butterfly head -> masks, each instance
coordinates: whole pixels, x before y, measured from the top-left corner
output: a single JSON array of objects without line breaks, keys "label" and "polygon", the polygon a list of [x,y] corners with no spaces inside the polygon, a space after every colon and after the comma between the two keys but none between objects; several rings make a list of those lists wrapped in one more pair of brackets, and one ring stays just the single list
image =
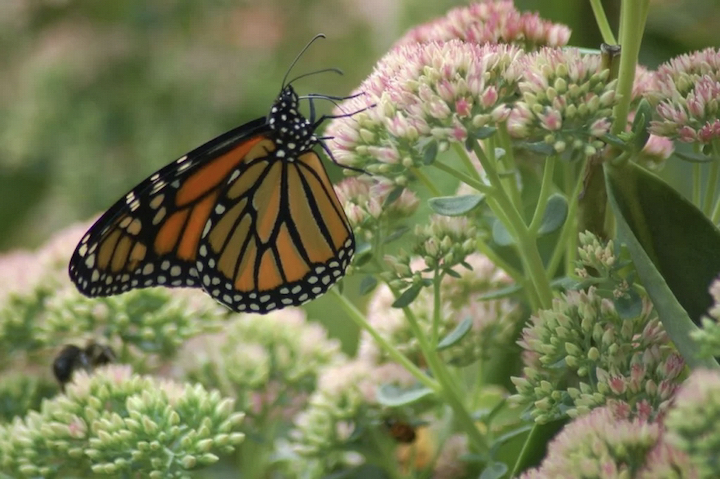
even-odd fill
[{"label": "butterfly head", "polygon": [[297,94],[291,86],[287,85],[283,89],[274,103],[268,116],[268,124],[270,128],[275,134],[275,140],[279,146],[285,144],[287,150],[303,152],[312,148],[318,141],[315,135],[312,122],[303,116],[299,111],[299,99]]}]

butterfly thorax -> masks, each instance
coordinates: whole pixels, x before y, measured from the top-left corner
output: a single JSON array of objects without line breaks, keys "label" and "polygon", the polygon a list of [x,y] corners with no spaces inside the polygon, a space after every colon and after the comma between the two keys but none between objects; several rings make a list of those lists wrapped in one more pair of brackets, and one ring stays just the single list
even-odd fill
[{"label": "butterfly thorax", "polygon": [[282,91],[273,105],[267,119],[268,125],[273,132],[276,145],[275,156],[280,158],[284,157],[291,161],[302,153],[311,149],[319,141],[314,133],[313,123],[299,112],[299,99],[293,88],[288,85]]}]

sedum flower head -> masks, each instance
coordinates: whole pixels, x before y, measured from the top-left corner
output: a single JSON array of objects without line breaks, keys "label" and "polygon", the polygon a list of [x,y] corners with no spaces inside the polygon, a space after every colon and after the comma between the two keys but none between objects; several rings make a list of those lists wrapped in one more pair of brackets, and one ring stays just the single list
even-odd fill
[{"label": "sedum flower head", "polygon": [[443,148],[450,142],[463,142],[478,129],[506,120],[510,111],[505,102],[514,97],[520,71],[516,62],[523,54],[519,48],[507,45],[480,45],[455,40],[403,45],[394,48],[379,62],[374,71],[361,85],[357,91],[362,94],[341,104],[338,112],[361,111],[354,115],[332,120],[327,129],[327,135],[334,138],[327,143],[337,162],[393,178],[396,183],[403,184],[408,180],[408,168],[421,166],[435,158],[426,158],[427,146],[433,142]]},{"label": "sedum flower head", "polygon": [[686,142],[708,143],[720,137],[720,49],[709,48],[704,50],[679,56],[660,66],[656,74],[657,90],[649,93],[648,97],[657,104],[657,114],[660,119],[652,122],[650,130],[654,134]]},{"label": "sedum flower head", "polygon": [[702,327],[692,332],[691,336],[699,346],[700,350],[700,354],[704,357],[720,356],[720,279],[716,279],[710,287],[710,293],[713,299],[714,303],[707,315],[701,319],[701,323]]},{"label": "sedum flower head", "polygon": [[519,12],[510,0],[502,1],[483,1],[471,5],[450,10],[445,16],[411,29],[397,44],[425,43],[433,41],[443,41],[458,39],[471,43],[483,44],[512,43],[529,50],[542,46],[562,47],[568,43],[571,32],[567,26],[542,20],[537,13]]},{"label": "sedum flower head", "polygon": [[294,454],[289,465],[294,471],[313,470],[331,471],[338,466],[353,464],[358,458],[342,448],[350,441],[362,415],[362,410],[367,402],[362,386],[372,379],[372,369],[367,362],[355,360],[327,368],[320,378],[317,390],[311,395],[307,408],[295,418],[295,427],[291,433],[291,449]]},{"label": "sedum flower head", "polygon": [[643,312],[635,318],[624,319],[619,316],[611,301],[600,297],[593,287],[586,291],[572,291],[555,300],[551,309],[541,311],[531,318],[531,325],[525,328],[518,344],[525,350],[523,377],[512,378],[518,392],[513,400],[529,406],[531,416],[538,422],[544,422],[568,415],[574,417],[606,403],[620,416],[650,420],[666,409],[679,384],[684,365],[681,356],[672,350],[667,336],[650,306],[646,304]]},{"label": "sedum flower head", "polygon": [[50,397],[57,393],[57,384],[47,378],[30,374],[26,371],[15,371],[4,374],[0,379],[0,423],[9,422],[15,417],[23,416],[31,410],[35,410],[39,409],[43,399]]},{"label": "sedum flower head", "polygon": [[682,386],[675,399],[674,405],[667,415],[665,421],[667,429],[667,441],[689,456],[691,462],[697,467],[701,477],[720,477],[720,463],[718,459],[718,452],[720,448],[720,374],[714,370],[696,370]]},{"label": "sedum flower head", "polygon": [[522,98],[516,105],[508,124],[511,135],[531,141],[542,141],[551,146],[557,154],[565,154],[571,158],[594,155],[603,144],[600,137],[609,131],[612,119],[612,110],[618,99],[615,93],[615,80],[609,82],[609,70],[601,70],[601,58],[597,55],[583,55],[576,49],[562,49],[544,48],[525,57],[523,61],[524,73],[519,86]]},{"label": "sedum flower head", "polygon": [[206,384],[210,384],[223,393],[237,398],[239,408],[247,413],[250,418],[280,413],[286,416],[290,415],[302,405],[307,394],[315,388],[316,381],[320,368],[343,360],[338,340],[327,338],[327,333],[320,324],[307,321],[304,313],[301,309],[288,308],[265,315],[250,314],[236,315],[224,333],[197,338],[185,348],[193,363],[187,365],[192,377]]},{"label": "sedum flower head", "polygon": [[[547,455],[539,468],[527,472],[520,476],[521,479],[567,479],[590,478],[634,478],[646,461],[646,457],[656,445],[661,435],[660,424],[646,422],[638,419],[630,420],[617,418],[609,408],[597,408],[588,414],[576,419],[565,427],[549,445]],[[675,477],[673,476],[655,476],[659,477]]]},{"label": "sedum flower head", "polygon": [[32,411],[27,416],[0,427],[0,464],[3,470],[17,477],[86,477],[92,474],[117,476],[134,474],[139,470],[146,471],[149,477],[189,477],[187,471],[214,463],[219,459],[218,454],[229,454],[244,438],[237,430],[244,414],[234,412],[232,399],[222,398],[218,392],[208,392],[202,386],[176,383],[133,374],[128,366],[111,365],[97,370],[93,376],[78,372],[64,394],[44,403],[39,412]]},{"label": "sedum flower head", "polygon": [[419,199],[412,191],[403,188],[398,197],[396,187],[391,182],[380,180],[369,180],[364,178],[352,177],[344,180],[335,187],[336,192],[356,236],[369,242],[378,233],[387,233],[381,230],[386,224],[400,221],[413,215],[419,206]]}]

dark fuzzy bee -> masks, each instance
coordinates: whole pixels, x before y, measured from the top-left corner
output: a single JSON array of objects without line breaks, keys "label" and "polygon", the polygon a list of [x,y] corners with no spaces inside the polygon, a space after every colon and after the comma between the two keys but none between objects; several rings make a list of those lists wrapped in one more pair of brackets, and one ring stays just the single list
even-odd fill
[{"label": "dark fuzzy bee", "polygon": [[385,424],[391,437],[400,443],[409,444],[414,442],[417,436],[416,431],[416,427],[406,421],[389,418],[385,420]]},{"label": "dark fuzzy bee", "polygon": [[114,362],[116,358],[114,351],[108,346],[101,345],[91,341],[85,348],[81,348],[72,344],[66,345],[56,357],[52,364],[53,373],[60,384],[62,390],[64,390],[65,385],[71,381],[75,371],[81,369],[91,373],[96,368],[103,365]]}]

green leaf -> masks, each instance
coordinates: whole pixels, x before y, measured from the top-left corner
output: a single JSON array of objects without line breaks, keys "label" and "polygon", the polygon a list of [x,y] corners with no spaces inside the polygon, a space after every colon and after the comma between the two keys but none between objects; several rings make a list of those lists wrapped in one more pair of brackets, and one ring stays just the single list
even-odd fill
[{"label": "green leaf", "polygon": [[483,140],[488,138],[495,134],[498,128],[494,127],[479,127],[481,128],[473,129],[470,133],[475,139],[479,140]]},{"label": "green leaf", "polygon": [[363,242],[359,242],[356,248],[355,254],[354,258],[353,263],[355,267],[360,267],[368,263],[372,258],[372,247],[369,243]]},{"label": "green leaf", "polygon": [[621,168],[605,165],[609,199],[617,220],[620,237],[627,247],[642,283],[650,297],[668,334],[690,367],[719,367],[714,360],[697,358],[697,349],[690,337],[701,317],[713,303],[708,290],[710,285],[720,272],[720,233],[710,221],[693,205],[659,178],[633,163],[627,163]]},{"label": "green leaf", "polygon": [[436,213],[445,216],[460,216],[465,214],[475,208],[484,200],[485,196],[483,195],[459,195],[461,196],[438,197],[432,198],[428,200],[429,207]]},{"label": "green leaf", "polygon": [[643,98],[640,102],[636,110],[636,114],[631,129],[635,134],[634,145],[637,151],[642,150],[649,138],[650,134],[648,128],[652,117],[653,109],[649,102]]},{"label": "green leaf", "polygon": [[396,201],[401,195],[405,188],[402,186],[398,186],[393,189],[386,198],[383,204],[383,208],[386,208]]},{"label": "green leaf", "polygon": [[480,295],[479,300],[482,301],[501,299],[513,296],[516,293],[522,290],[522,286],[516,283],[505,287],[492,291]]},{"label": "green leaf", "polygon": [[629,149],[628,144],[625,140],[617,136],[607,133],[600,138],[605,142],[609,144],[625,151]]},{"label": "green leaf", "polygon": [[545,235],[553,232],[560,228],[564,223],[566,219],[568,211],[568,206],[567,201],[563,195],[556,193],[549,198],[538,232],[539,235]]},{"label": "green leaf", "polygon": [[525,149],[533,153],[537,154],[541,156],[549,156],[555,154],[555,151],[552,145],[548,144],[544,142],[537,142],[535,143],[525,143],[521,146]]},{"label": "green leaf", "polygon": [[565,291],[570,290],[577,290],[579,284],[577,280],[570,277],[564,276],[566,277],[557,278],[552,280],[550,285],[552,289],[557,290]]},{"label": "green leaf", "polygon": [[362,278],[359,288],[360,295],[365,295],[372,291],[377,286],[378,282],[376,278],[373,275],[369,275]]},{"label": "green leaf", "polygon": [[503,477],[509,470],[508,466],[504,463],[500,462],[493,462],[488,464],[481,474],[479,479],[499,479]]},{"label": "green leaf", "polygon": [[462,277],[462,275],[454,270],[450,268],[446,269],[443,269],[444,273],[447,274],[447,275],[457,279],[461,279]]},{"label": "green leaf", "polygon": [[428,165],[432,164],[435,160],[439,151],[439,147],[437,141],[431,141],[423,148],[422,152],[423,164]]},{"label": "green leaf", "polygon": [[436,348],[439,352],[440,351],[454,345],[463,339],[471,329],[473,323],[470,318],[465,318],[446,336],[439,342]]},{"label": "green leaf", "polygon": [[390,234],[383,239],[383,244],[387,244],[398,239],[411,229],[407,226],[399,226],[393,230]]},{"label": "green leaf", "polygon": [[432,390],[426,387],[416,387],[409,389],[403,389],[391,384],[383,384],[377,389],[376,398],[379,404],[388,407],[397,407],[409,405],[417,402],[434,394]]},{"label": "green leaf", "polygon": [[713,156],[708,156],[701,153],[697,153],[692,151],[683,151],[678,148],[676,148],[672,155],[682,160],[692,163],[708,163],[714,160]]},{"label": "green leaf", "polygon": [[403,308],[411,304],[413,300],[417,297],[421,290],[423,285],[419,283],[415,283],[407,289],[396,299],[392,305],[393,308]]},{"label": "green leaf", "polygon": [[626,320],[638,317],[642,313],[643,305],[642,299],[638,293],[633,289],[631,288],[626,295],[618,298],[614,298],[613,301],[615,308],[621,318]]},{"label": "green leaf", "polygon": [[492,237],[494,242],[499,246],[509,246],[514,244],[515,240],[505,226],[500,220],[496,220],[493,224],[492,229]]}]

